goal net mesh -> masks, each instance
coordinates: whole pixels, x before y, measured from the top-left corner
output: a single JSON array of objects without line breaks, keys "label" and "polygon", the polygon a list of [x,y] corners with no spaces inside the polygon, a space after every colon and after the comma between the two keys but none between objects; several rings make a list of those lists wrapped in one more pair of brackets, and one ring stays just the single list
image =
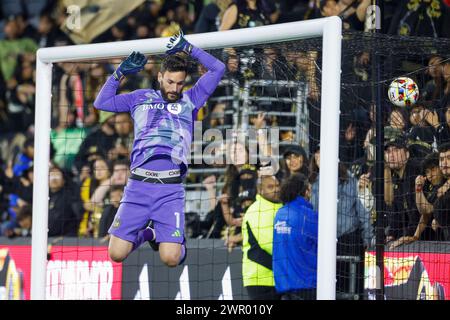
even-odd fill
[{"label": "goal net mesh", "polygon": [[[159,299],[245,299],[248,295],[242,284],[241,218],[257,196],[257,173],[262,165],[250,147],[257,135],[249,133],[261,126],[260,113],[264,115],[263,128],[272,128],[279,167],[275,175],[281,184],[294,172],[306,174],[312,186],[311,202],[317,211],[318,195],[320,141],[321,111],[322,38],[313,38],[247,47],[225,48],[208,51],[226,64],[226,72],[220,84],[199,114],[195,130],[201,134],[194,136],[189,172],[185,180],[186,199],[185,212],[188,255],[185,265],[172,269],[165,267],[147,244],[132,253],[122,265],[111,263],[107,256],[107,232],[117,210],[129,172],[129,160],[133,139],[133,122],[127,114],[111,114],[95,110],[93,102],[102,86],[121,59],[58,63],[53,68],[52,111],[49,234],[48,298]],[[421,216],[416,201],[415,179],[419,174],[428,177],[422,163],[444,143],[445,136],[438,133],[436,124],[449,131],[448,75],[437,78],[429,66],[431,58],[438,57],[435,69],[450,71],[450,42],[446,40],[406,38],[358,33],[344,33],[342,51],[341,100],[337,229],[337,299],[372,298],[376,283],[374,267],[375,255],[374,228],[376,219],[383,215],[386,242],[385,269],[386,299],[448,298],[450,287],[448,274],[441,272],[450,262],[442,227],[436,227],[436,220],[427,216],[427,226],[420,236],[420,241],[390,249],[393,242],[404,236],[414,236]],[[385,159],[375,159],[375,127],[374,108],[377,86],[381,86],[381,108],[385,122],[385,143],[400,136],[405,138],[408,152],[398,153],[406,157],[406,170],[393,166],[389,174],[394,177],[393,201],[385,205],[383,209],[375,210],[374,163]],[[387,96],[388,83],[400,76],[409,76],[420,88],[420,109],[393,107]],[[128,77],[120,84],[120,93],[146,88],[159,89],[158,76],[162,56],[151,55],[143,71]],[[206,71],[191,59],[186,90]],[[443,177],[438,181],[428,181],[429,190],[436,190],[444,181]],[[375,78],[373,66],[377,56],[382,78]],[[430,191],[425,197],[432,205],[438,200]],[[57,183],[61,172],[64,181],[62,186]],[[220,133],[224,141],[216,140]]]}]

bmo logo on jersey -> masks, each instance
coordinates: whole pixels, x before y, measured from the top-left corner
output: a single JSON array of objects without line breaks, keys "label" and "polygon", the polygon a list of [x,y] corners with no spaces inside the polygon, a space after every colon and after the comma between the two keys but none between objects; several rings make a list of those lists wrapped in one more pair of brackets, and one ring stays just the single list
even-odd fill
[{"label": "bmo logo on jersey", "polygon": [[164,103],[156,103],[152,104],[142,104],[142,111],[158,109],[160,110],[164,109],[165,106]]},{"label": "bmo logo on jersey", "polygon": [[171,113],[177,115],[182,111],[182,105],[179,103],[169,103],[167,106],[167,110]]}]

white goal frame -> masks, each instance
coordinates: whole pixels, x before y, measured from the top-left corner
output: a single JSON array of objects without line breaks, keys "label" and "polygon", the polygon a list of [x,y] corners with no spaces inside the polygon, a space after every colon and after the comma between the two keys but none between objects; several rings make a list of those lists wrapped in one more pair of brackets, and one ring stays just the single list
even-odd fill
[{"label": "white goal frame", "polygon": [[[321,92],[321,119],[320,138],[321,152],[319,217],[317,300],[335,300],[336,258],[337,187],[338,174],[339,119],[342,25],[341,19],[337,17],[324,18],[244,29],[189,35],[185,37],[196,46],[205,49],[246,46],[323,36]],[[50,130],[52,86],[52,63],[121,57],[128,56],[132,50],[147,54],[163,54],[168,38],[147,39],[71,46],[44,48],[37,50],[35,122],[35,143],[32,232],[31,291],[31,300],[44,300],[46,296],[46,284],[48,213],[49,188],[48,184],[50,144]]]}]

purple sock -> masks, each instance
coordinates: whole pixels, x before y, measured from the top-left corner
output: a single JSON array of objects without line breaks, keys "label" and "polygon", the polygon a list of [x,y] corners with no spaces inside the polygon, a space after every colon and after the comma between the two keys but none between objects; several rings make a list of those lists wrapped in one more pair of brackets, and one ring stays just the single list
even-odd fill
[{"label": "purple sock", "polygon": [[133,245],[133,250],[134,250],[140,246],[143,243],[147,241],[151,241],[155,239],[155,233],[154,229],[150,228],[146,228],[144,229],[139,231],[137,236],[136,240]]},{"label": "purple sock", "polygon": [[181,253],[180,258],[179,265],[183,263],[186,255],[186,250],[185,243],[183,243],[181,247]]}]

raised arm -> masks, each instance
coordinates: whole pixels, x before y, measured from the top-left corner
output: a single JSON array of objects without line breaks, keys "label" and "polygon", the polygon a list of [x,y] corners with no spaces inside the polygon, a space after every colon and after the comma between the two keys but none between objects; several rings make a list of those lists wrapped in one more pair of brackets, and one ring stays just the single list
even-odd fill
[{"label": "raised arm", "polygon": [[94,107],[99,110],[114,112],[129,112],[133,102],[133,94],[124,94],[116,95],[120,82],[125,75],[136,73],[142,70],[147,62],[147,58],[142,54],[138,52],[134,52],[125,59],[108,79],[100,91],[94,103]]},{"label": "raised arm", "polygon": [[201,63],[209,71],[203,75],[191,89],[186,92],[195,106],[195,111],[202,107],[211,94],[213,93],[220,81],[225,71],[225,65],[219,60],[201,49],[194,46],[185,39],[182,31],[180,29],[180,32],[172,37],[171,37],[167,46],[166,54],[175,54],[179,52],[183,52],[186,54],[190,55]]},{"label": "raised arm", "polygon": [[222,62],[206,52],[199,48],[193,47],[192,51],[191,56],[198,60],[208,70],[197,82],[188,92],[192,101],[197,109],[201,108],[214,91],[222,78],[224,74],[225,70],[225,66]]},{"label": "raised arm", "polygon": [[426,177],[420,175],[416,177],[415,184],[416,189],[415,196],[416,205],[418,210],[421,215],[428,215],[432,213],[434,209],[432,204],[429,203],[425,196],[423,192],[423,187]]},{"label": "raised arm", "polygon": [[223,16],[219,30],[220,31],[230,30],[232,27],[236,22],[238,14],[238,9],[237,5],[233,4],[226,10]]},{"label": "raised arm", "polygon": [[357,191],[356,192],[356,206],[357,216],[359,221],[360,227],[362,230],[362,236],[365,247],[367,248],[371,245],[371,241],[374,235],[373,232],[372,226],[371,224],[370,213],[366,208],[362,202],[357,196],[358,192],[357,192],[359,187],[358,182],[355,177],[354,181],[353,190]]}]

